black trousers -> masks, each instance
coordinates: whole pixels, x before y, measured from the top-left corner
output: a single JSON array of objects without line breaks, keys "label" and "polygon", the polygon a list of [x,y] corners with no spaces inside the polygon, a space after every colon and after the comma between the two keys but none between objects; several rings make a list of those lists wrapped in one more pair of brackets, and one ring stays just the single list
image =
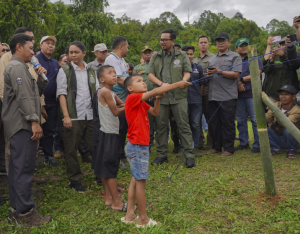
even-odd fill
[{"label": "black trousers", "polygon": [[8,179],[9,185],[9,192],[10,204],[12,208],[16,209],[17,213],[27,212],[29,210],[34,207],[34,203],[33,198],[31,194],[31,185],[35,170],[38,141],[31,140],[32,132],[25,130],[20,130],[9,139],[10,143],[10,147],[11,153],[9,165],[9,175]]},{"label": "black trousers", "polygon": [[127,136],[128,125],[125,114],[123,114],[119,116],[119,149],[119,155],[120,159],[126,159],[124,147],[125,147],[126,136]]},{"label": "black trousers", "polygon": [[235,128],[235,117],[237,102],[236,98],[235,100],[224,101],[223,103],[220,101],[209,101],[209,116],[210,120],[209,127],[211,131],[213,142],[213,149],[219,150],[223,147],[224,151],[232,153],[234,152]]}]

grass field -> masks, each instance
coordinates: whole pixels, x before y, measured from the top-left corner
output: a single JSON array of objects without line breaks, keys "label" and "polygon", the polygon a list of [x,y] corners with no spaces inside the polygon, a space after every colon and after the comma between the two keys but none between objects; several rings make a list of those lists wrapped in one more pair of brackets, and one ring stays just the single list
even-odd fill
[{"label": "grass field", "polygon": [[[45,184],[33,188],[41,214],[51,214],[54,221],[39,228],[20,228],[8,225],[6,218],[8,214],[9,202],[0,207],[0,232],[5,233],[152,233],[300,233],[300,188],[299,157],[293,160],[287,159],[284,154],[273,157],[273,164],[278,196],[272,199],[264,195],[264,181],[260,154],[252,154],[249,150],[236,152],[233,157],[223,158],[219,156],[208,155],[203,150],[203,157],[196,159],[196,168],[186,169],[183,163],[175,174],[171,183],[166,180],[181,160],[171,153],[169,155],[169,163],[158,166],[150,166],[149,178],[146,189],[148,215],[163,224],[154,228],[138,229],[133,225],[123,224],[119,219],[125,215],[111,210],[104,205],[104,201],[101,197],[102,188],[97,186],[90,168],[88,164],[82,164],[82,169],[85,174],[83,182],[90,189],[84,194],[79,194],[68,188],[68,183],[65,166],[54,168],[46,167],[38,171],[37,175],[46,177],[50,180]],[[118,181],[123,187],[127,188],[130,180],[130,171],[119,170]],[[155,148],[152,148],[150,162],[156,157]],[[169,150],[172,151],[173,147],[170,142]],[[251,141],[253,142],[252,133],[250,129]],[[63,158],[59,163],[64,163]],[[124,199],[128,196],[125,192]]]}]

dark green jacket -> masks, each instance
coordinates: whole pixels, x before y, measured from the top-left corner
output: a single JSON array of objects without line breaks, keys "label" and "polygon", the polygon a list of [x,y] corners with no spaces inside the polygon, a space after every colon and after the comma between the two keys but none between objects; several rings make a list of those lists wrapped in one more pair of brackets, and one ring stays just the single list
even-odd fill
[{"label": "dark green jacket", "polygon": [[[75,71],[71,63],[63,66],[62,67],[66,75],[67,79],[67,94],[66,99],[68,112],[71,119],[76,119],[77,117],[76,103],[77,87],[77,81]],[[88,66],[87,70],[88,76],[88,81],[91,100],[93,100],[93,97],[96,90],[96,80],[97,78],[96,73],[93,67],[89,66]],[[93,82],[90,81],[92,80]]]},{"label": "dark green jacket", "polygon": [[264,65],[266,66],[264,69],[265,75],[266,73],[265,78],[262,89],[267,95],[278,101],[279,101],[279,93],[276,91],[278,90],[283,86],[288,84],[293,86],[297,89],[295,90],[299,90],[299,84],[298,77],[296,71],[296,67],[292,66],[287,62],[287,57],[285,53],[283,56],[276,56],[275,60],[274,62],[270,62],[270,60],[266,61],[264,61]]},{"label": "dark green jacket", "polygon": [[[171,71],[171,75],[172,83],[175,83],[181,81],[183,77],[183,73],[186,72],[192,72],[190,62],[186,52],[180,51],[174,48],[175,49],[171,52],[172,54]],[[162,80],[162,76],[163,62],[164,53],[165,52],[161,51],[152,56],[147,70],[147,74],[152,73],[160,80]],[[187,98],[187,88],[183,89],[175,89],[173,93],[174,93],[174,98],[175,100],[185,98]]]}]

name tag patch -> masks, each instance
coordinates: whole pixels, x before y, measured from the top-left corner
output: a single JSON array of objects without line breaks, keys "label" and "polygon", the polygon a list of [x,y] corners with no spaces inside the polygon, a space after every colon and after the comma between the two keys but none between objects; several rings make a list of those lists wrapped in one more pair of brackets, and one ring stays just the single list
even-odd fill
[{"label": "name tag patch", "polygon": [[90,82],[94,84],[95,83],[95,79],[92,75],[90,78]]},{"label": "name tag patch", "polygon": [[17,79],[16,77],[16,82],[18,85],[22,85],[23,83],[23,82],[22,78],[18,77]]},{"label": "name tag patch", "polygon": [[181,67],[180,62],[179,58],[178,60],[177,58],[174,62],[174,68],[179,67]]}]

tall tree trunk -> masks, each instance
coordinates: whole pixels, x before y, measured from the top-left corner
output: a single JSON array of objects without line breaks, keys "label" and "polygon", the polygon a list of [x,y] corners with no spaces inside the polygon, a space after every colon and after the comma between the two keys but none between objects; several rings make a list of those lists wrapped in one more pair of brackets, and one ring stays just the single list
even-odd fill
[{"label": "tall tree trunk", "polygon": [[248,46],[248,55],[250,71],[252,89],[255,111],[259,138],[260,146],[264,176],[266,189],[266,193],[271,196],[276,196],[276,190],[274,177],[272,164],[271,153],[270,145],[268,136],[267,125],[265,116],[265,112],[263,104],[261,95],[262,91],[258,61],[257,59],[250,61],[253,57],[257,56],[257,50],[255,45],[251,45],[253,46]]}]

